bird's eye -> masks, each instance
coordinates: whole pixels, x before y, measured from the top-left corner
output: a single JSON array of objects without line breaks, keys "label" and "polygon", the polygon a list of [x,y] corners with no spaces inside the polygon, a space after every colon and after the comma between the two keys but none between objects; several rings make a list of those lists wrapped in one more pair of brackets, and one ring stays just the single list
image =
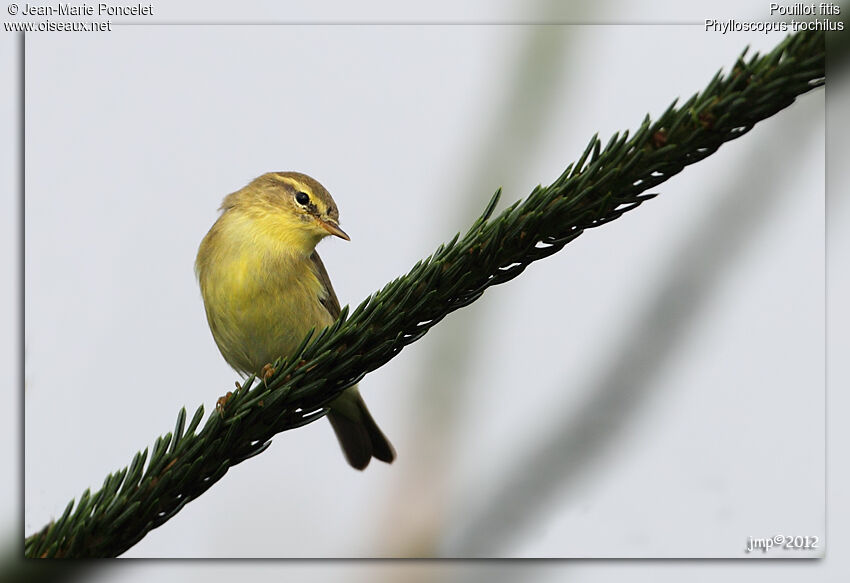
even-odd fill
[{"label": "bird's eye", "polygon": [[310,200],[309,195],[304,192],[299,192],[295,195],[295,199],[298,203],[302,205],[306,205]]}]

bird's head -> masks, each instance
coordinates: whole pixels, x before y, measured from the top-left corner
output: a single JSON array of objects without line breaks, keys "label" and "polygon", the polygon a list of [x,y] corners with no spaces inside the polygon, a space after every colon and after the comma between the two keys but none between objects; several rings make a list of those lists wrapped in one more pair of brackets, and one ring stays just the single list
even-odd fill
[{"label": "bird's head", "polygon": [[307,175],[295,172],[271,172],[258,177],[242,189],[227,196],[224,200],[221,209],[226,212],[234,210],[251,217],[264,232],[285,243],[306,253],[310,253],[321,239],[331,234],[346,240],[351,238],[339,227],[339,210],[330,194],[319,182]]}]

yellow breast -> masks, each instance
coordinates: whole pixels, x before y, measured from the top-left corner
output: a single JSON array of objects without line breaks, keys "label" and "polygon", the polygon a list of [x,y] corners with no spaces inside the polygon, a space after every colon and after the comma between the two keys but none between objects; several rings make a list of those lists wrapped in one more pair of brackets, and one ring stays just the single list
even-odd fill
[{"label": "yellow breast", "polygon": [[294,246],[284,237],[276,237],[258,228],[252,218],[225,213],[207,235],[200,247],[196,268],[209,324],[214,338],[225,360],[235,369],[245,374],[256,373],[279,357],[291,354],[311,329],[319,330],[331,324],[333,319],[319,300],[328,296],[314,269],[309,254]]}]

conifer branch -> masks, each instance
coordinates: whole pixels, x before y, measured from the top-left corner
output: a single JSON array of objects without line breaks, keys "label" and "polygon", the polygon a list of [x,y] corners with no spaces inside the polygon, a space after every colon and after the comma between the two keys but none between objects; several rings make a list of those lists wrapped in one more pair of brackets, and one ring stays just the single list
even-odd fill
[{"label": "conifer branch", "polygon": [[330,401],[421,337],[448,314],[475,301],[488,287],[514,279],[532,262],[555,253],[586,230],[610,222],[656,195],[645,192],[715,152],[722,144],[745,134],[757,123],[791,104],[796,97],[824,84],[825,53],[823,32],[803,32],[788,37],[767,55],[740,56],[729,74],[717,73],[704,90],[676,108],[676,101],[655,121],[647,117],[631,138],[628,132],[613,135],[605,145],[594,135],[581,157],[548,187],[537,186],[524,201],[513,204],[492,220],[499,190],[465,235],[457,237],[359,305],[349,316],[348,306],[333,325],[304,340],[292,359],[275,363],[276,374],[265,383],[251,377],[219,404],[198,432],[205,411],[201,406],[189,420],[185,408],[179,413],[174,431],[156,439],[152,449],[137,453],[129,466],[107,477],[101,489],[93,494],[87,489],[76,504],[71,500],[62,516],[25,540],[26,557],[103,557],[120,555],[219,480],[231,467],[266,450],[275,434],[307,424],[325,415]]}]

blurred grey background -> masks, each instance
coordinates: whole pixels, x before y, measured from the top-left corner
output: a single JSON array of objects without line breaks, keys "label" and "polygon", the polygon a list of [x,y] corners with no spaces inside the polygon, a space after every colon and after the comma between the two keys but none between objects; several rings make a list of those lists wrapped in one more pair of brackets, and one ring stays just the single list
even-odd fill
[{"label": "blurred grey background", "polygon": [[[658,189],[663,195],[610,225],[590,233],[447,320],[361,384],[371,409],[400,452],[395,465],[375,464],[361,475],[346,466],[325,420],[280,436],[266,454],[233,469],[219,484],[126,554],[135,557],[467,556],[482,557],[743,557],[748,538],[784,534],[824,537],[824,92],[819,90]],[[28,35],[27,40],[27,133],[24,531],[29,534],[171,427],[179,406],[213,405],[235,378],[212,343],[191,268],[194,255],[222,197],[266,170],[298,169],[317,177],[335,196],[352,243],[326,242],[320,248],[342,302],[355,304],[466,226],[499,185],[506,205],[556,177],[597,130],[604,139],[700,89],[720,66],[728,68],[745,45],[764,51],[778,43],[779,35],[709,34],[694,26],[429,25],[124,26],[107,35]],[[571,15],[578,21],[614,20],[604,7]],[[523,20],[515,4],[503,4],[504,20]],[[559,10],[544,3],[536,7],[543,21]],[[415,562],[383,570],[417,573]],[[540,580],[563,575],[541,567]],[[618,11],[627,22],[643,18]]]}]

